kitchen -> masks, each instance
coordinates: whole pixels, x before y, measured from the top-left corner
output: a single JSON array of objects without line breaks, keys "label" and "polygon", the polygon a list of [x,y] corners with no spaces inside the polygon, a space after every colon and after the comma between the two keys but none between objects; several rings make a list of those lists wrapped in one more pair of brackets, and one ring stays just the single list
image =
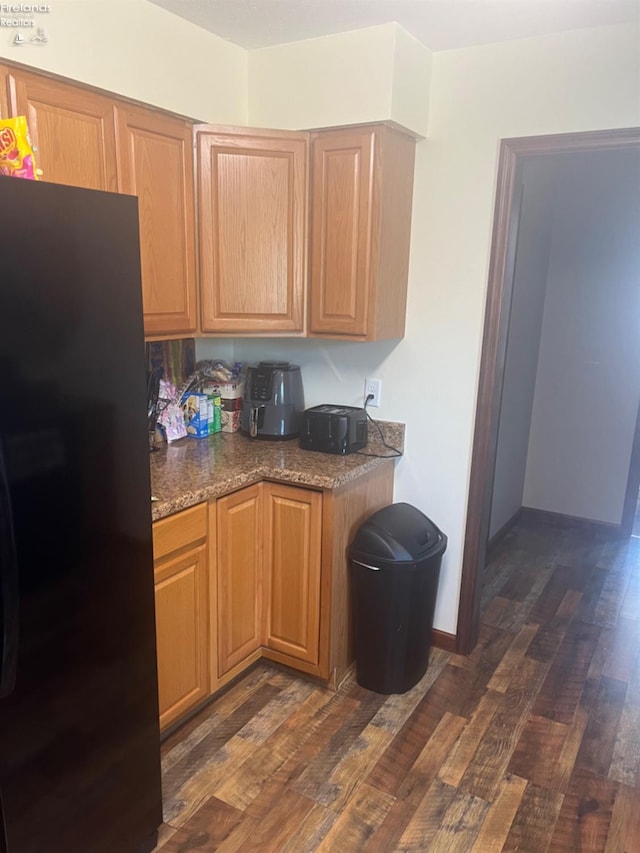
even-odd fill
[{"label": "kitchen", "polygon": [[628,126],[638,124],[636,28],[629,24],[537,37],[514,46],[506,43],[431,53],[395,24],[295,44],[246,52],[143,1],[126,3],[126,15],[113,15],[113,4],[56,3],[46,21],[51,40],[43,48],[0,46],[0,53],[7,61],[25,63],[138,101],[219,125],[289,128],[293,130],[391,120],[427,138],[417,144],[406,335],[400,340],[361,343],[308,340],[203,339],[198,341],[198,357],[284,358],[302,366],[308,405],[327,401],[327,382],[341,403],[361,405],[363,377],[380,376],[385,384],[380,417],[407,423],[407,452],[395,469],[394,497],[425,508],[449,534],[434,626],[452,638],[455,633],[468,475],[494,191],[497,144],[499,137]]},{"label": "kitchen", "polygon": [[[248,52],[143,1],[123,4],[120,16],[112,14],[112,4],[59,2],[48,16],[49,44],[27,54],[5,42],[0,45],[1,56],[152,105],[220,125],[287,128],[322,127],[391,120],[427,138],[417,144],[406,333],[402,340],[363,344],[310,340],[265,341],[201,340],[197,357],[231,357],[235,348],[247,362],[280,357],[302,366],[308,405],[325,401],[328,374],[345,404],[362,404],[363,377],[378,376],[385,382],[380,417],[407,423],[407,448],[396,473],[395,497],[423,507],[438,506],[437,520],[451,540],[444,562],[435,625],[444,632],[455,634],[465,506],[490,241],[498,138],[632,126],[638,123],[636,29],[632,23],[540,37],[513,46],[507,43],[431,53],[395,24]],[[437,407],[423,389],[439,389]],[[522,99],[518,86],[531,92],[531,100]],[[416,388],[415,366],[421,369],[420,387]],[[120,60],[112,62],[116,45]]]}]

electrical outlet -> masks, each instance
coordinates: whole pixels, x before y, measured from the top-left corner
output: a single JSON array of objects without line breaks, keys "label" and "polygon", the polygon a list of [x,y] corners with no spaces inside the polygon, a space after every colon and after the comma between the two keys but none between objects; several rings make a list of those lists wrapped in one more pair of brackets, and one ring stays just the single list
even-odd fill
[{"label": "electrical outlet", "polygon": [[365,379],[365,387],[364,396],[366,405],[367,396],[373,395],[373,399],[370,399],[368,405],[375,407],[379,407],[381,403],[381,380],[376,378]]}]

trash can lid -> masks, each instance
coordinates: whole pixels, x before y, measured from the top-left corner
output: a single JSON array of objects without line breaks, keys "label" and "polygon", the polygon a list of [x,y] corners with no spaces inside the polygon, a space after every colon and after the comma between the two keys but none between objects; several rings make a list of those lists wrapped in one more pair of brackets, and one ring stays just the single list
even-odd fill
[{"label": "trash can lid", "polygon": [[366,559],[370,561],[416,562],[438,551],[445,553],[447,538],[429,518],[412,505],[405,503],[396,503],[383,508],[372,515],[361,525],[356,534],[349,550],[350,557],[356,559]]}]

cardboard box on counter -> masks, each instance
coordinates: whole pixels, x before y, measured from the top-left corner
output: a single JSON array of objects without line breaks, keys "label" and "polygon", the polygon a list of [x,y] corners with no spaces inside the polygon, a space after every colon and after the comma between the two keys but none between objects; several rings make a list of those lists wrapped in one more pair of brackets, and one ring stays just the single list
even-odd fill
[{"label": "cardboard box on counter", "polygon": [[208,437],[209,431],[208,396],[203,393],[189,393],[182,399],[182,407],[184,412],[187,434],[192,437],[201,438]]}]

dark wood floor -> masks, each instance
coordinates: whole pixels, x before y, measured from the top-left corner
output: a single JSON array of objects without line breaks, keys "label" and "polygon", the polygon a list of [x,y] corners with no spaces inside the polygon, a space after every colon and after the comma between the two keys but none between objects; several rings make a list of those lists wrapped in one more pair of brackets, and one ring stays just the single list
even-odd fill
[{"label": "dark wood floor", "polygon": [[640,539],[618,541],[596,530],[570,529],[536,520],[523,520],[510,532],[492,558],[487,575],[480,644],[469,658],[434,651],[426,676],[405,695],[387,697],[368,692],[350,680],[336,694],[262,664],[165,743],[163,751],[165,818],[159,849],[164,853],[199,851],[381,851],[522,851],[638,853],[640,844]]}]

